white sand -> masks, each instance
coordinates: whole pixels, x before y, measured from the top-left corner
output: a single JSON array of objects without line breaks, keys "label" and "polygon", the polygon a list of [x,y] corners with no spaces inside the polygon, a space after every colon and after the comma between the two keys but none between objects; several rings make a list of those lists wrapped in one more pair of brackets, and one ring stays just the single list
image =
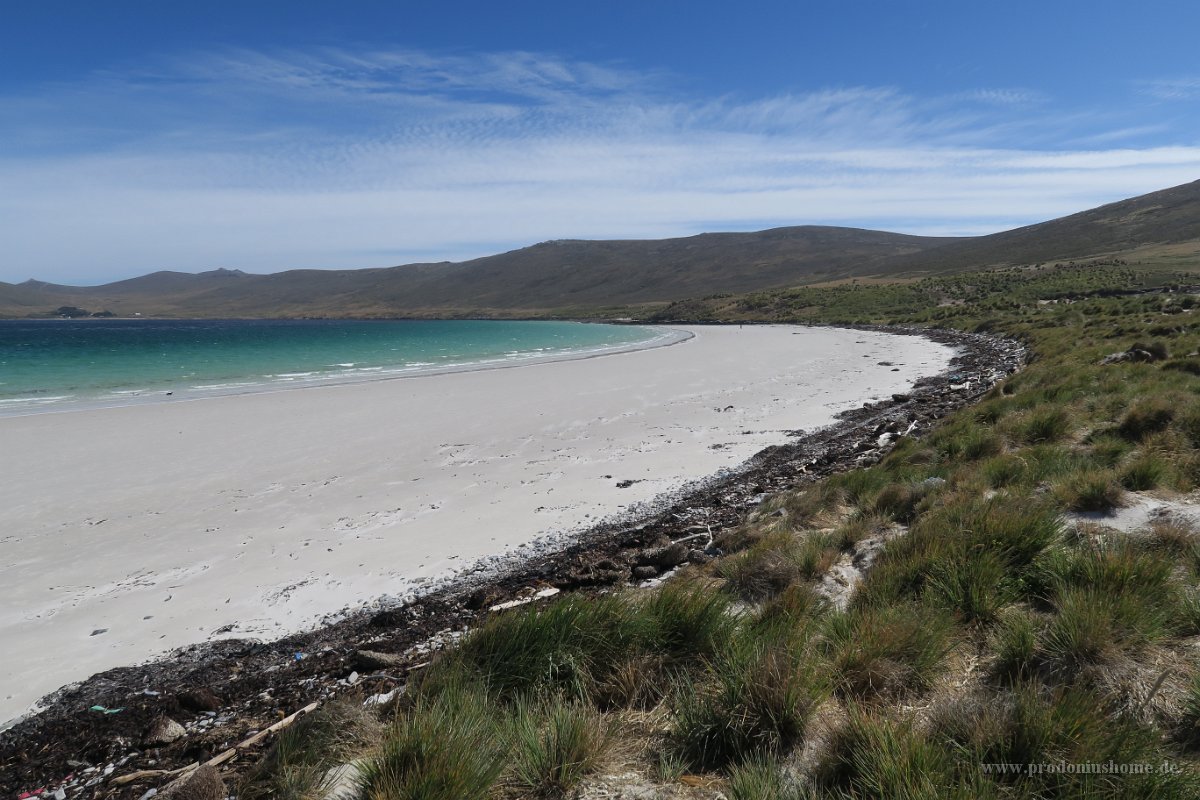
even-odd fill
[{"label": "white sand", "polygon": [[[330,612],[412,592],[418,583],[554,532],[578,530],[679,485],[738,465],[763,447],[785,440],[783,431],[829,424],[836,412],[905,389],[916,377],[942,371],[953,352],[921,338],[841,330],[776,327],[694,327],[695,338],[679,345],[583,360],[182,402],[0,418],[0,577],[5,587],[0,619],[0,721],[22,714],[43,694],[112,666],[134,663],[215,635],[272,638],[311,625]],[[640,481],[623,490],[615,485],[626,478]]]}]

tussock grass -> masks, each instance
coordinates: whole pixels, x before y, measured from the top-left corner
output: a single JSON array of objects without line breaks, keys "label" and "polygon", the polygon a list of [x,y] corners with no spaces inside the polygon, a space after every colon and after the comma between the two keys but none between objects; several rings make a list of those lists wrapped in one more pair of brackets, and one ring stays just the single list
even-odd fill
[{"label": "tussock grass", "polygon": [[891,483],[886,486],[875,496],[873,510],[876,515],[906,524],[913,520],[926,497],[934,491],[927,484]]},{"label": "tussock grass", "polygon": [[500,775],[506,759],[505,738],[485,695],[477,689],[458,684],[446,688],[435,697],[420,696],[414,707],[395,719],[378,754],[366,762],[362,770],[362,796],[371,800],[472,800],[489,798]]},{"label": "tussock grass", "polygon": [[1070,432],[1072,425],[1072,419],[1064,409],[1057,407],[1039,408],[1024,419],[1018,429],[1020,439],[1026,443],[1033,444],[1055,442],[1062,439]]},{"label": "tussock grass", "polygon": [[844,697],[859,700],[902,697],[924,692],[939,672],[953,643],[951,623],[947,616],[935,609],[910,602],[888,607],[861,607],[827,615],[821,642],[831,665],[835,692]]},{"label": "tussock grass", "polygon": [[1188,748],[1194,751],[1200,750],[1200,673],[1196,673],[1192,678],[1189,684],[1179,728],[1175,733],[1175,737]]},{"label": "tussock grass", "polygon": [[1175,417],[1175,407],[1165,400],[1156,398],[1142,400],[1133,405],[1124,416],[1116,430],[1118,434],[1129,441],[1139,442],[1150,434],[1165,430]]},{"label": "tussock grass", "polygon": [[1056,494],[1067,509],[1082,513],[1108,513],[1122,506],[1124,501],[1124,493],[1113,472],[1106,470],[1090,470],[1072,476],[1056,487]]},{"label": "tussock grass", "polygon": [[1042,444],[1024,448],[1021,453],[1028,467],[1025,477],[1028,485],[1036,485],[1068,476],[1080,471],[1094,467],[1088,455],[1077,450],[1054,444]]},{"label": "tussock grass", "polygon": [[889,719],[878,712],[851,705],[845,725],[834,735],[814,776],[814,783],[820,797],[904,798],[909,799],[973,796],[955,787],[954,768],[951,752],[930,742],[915,729],[911,721]]},{"label": "tussock grass", "polygon": [[841,473],[833,476],[824,482],[824,493],[830,500],[843,505],[856,506],[867,503],[891,481],[888,470],[877,467]]},{"label": "tussock grass", "polygon": [[989,488],[999,489],[1019,484],[1024,478],[1028,469],[1026,461],[1021,457],[1015,454],[1006,454],[989,459],[981,465],[980,471]]},{"label": "tussock grass", "polygon": [[802,740],[809,719],[826,692],[823,678],[812,662],[793,649],[772,646],[748,639],[736,643],[714,663],[711,675],[706,683],[681,682],[673,704],[674,723],[672,737],[677,752],[693,767],[703,769],[721,769],[754,758],[784,752]]},{"label": "tussock grass", "polygon": [[725,580],[725,588],[743,600],[755,602],[774,596],[785,589],[802,576],[797,559],[799,543],[791,533],[784,531],[777,531],[758,540],[748,548],[719,562],[715,571],[717,575]]},{"label": "tussock grass", "polygon": [[435,680],[439,673],[460,671],[478,680],[493,694],[502,699],[550,691],[560,691],[577,698],[586,697],[597,683],[603,681],[649,634],[644,620],[639,618],[632,604],[619,597],[586,598],[581,596],[570,596],[541,608],[524,608],[495,616],[469,635],[437,665],[430,678]]},{"label": "tussock grass", "polygon": [[1111,595],[1093,588],[1081,589],[1072,588],[1062,592],[1057,601],[1057,612],[1050,620],[1040,643],[1041,658],[1054,669],[1073,675],[1086,666],[1114,661],[1150,642],[1164,638],[1170,630],[1170,621],[1163,606],[1153,600],[1129,594]]},{"label": "tussock grass", "polygon": [[1113,468],[1119,465],[1134,446],[1124,439],[1107,433],[1102,433],[1098,435],[1088,437],[1090,449],[1091,460],[1095,466],[1103,468]]},{"label": "tussock grass", "polygon": [[1003,439],[987,427],[975,426],[968,426],[964,428],[948,430],[935,438],[935,445],[944,459],[975,461],[996,455],[1003,449]]},{"label": "tussock grass", "polygon": [[539,797],[562,797],[599,768],[615,734],[614,726],[588,705],[554,699],[538,701],[522,700],[516,704],[511,722],[513,747],[511,772],[513,782],[523,790]]},{"label": "tussock grass", "polygon": [[[1058,511],[1042,499],[1026,496],[997,497],[986,500],[970,496],[951,502],[922,516],[913,526],[909,534],[889,544],[859,590],[853,604],[883,606],[923,597],[928,589],[934,602],[970,620],[985,619],[995,612],[986,610],[1010,596],[1008,585],[1017,583],[1035,557],[1062,536]],[[1003,566],[999,572],[992,564]]]},{"label": "tussock grass", "polygon": [[794,584],[762,605],[752,623],[753,628],[760,633],[764,640],[775,641],[786,637],[806,636],[814,622],[825,612],[827,605],[824,600],[818,597],[810,585],[803,584]]},{"label": "tussock grass", "polygon": [[1187,438],[1192,447],[1196,448],[1200,448],[1200,409],[1193,406],[1180,414],[1177,420],[1178,428]]},{"label": "tussock grass", "polygon": [[1038,644],[1038,660],[1056,670],[1072,675],[1088,665],[1110,663],[1175,634],[1191,618],[1185,596],[1174,577],[1176,562],[1168,553],[1121,537],[1047,552],[1029,576],[1030,593],[1042,599],[1055,613],[1048,622]]},{"label": "tussock grass", "polygon": [[1122,469],[1119,478],[1120,485],[1129,491],[1146,491],[1154,489],[1166,482],[1170,471],[1169,466],[1159,457],[1151,453],[1144,453]]},{"label": "tussock grass", "polygon": [[628,595],[598,597],[570,596],[541,608],[520,609],[494,616],[436,663],[425,680],[433,686],[450,676],[480,682],[499,701],[554,691],[579,700],[594,698],[641,703],[654,695],[645,685],[671,670],[711,657],[737,626],[729,612],[730,598],[707,588],[676,581],[645,597],[635,598]]},{"label": "tussock grass", "polygon": [[1085,542],[1070,548],[1058,548],[1046,552],[1045,557],[1040,559],[1031,578],[1031,584],[1038,586],[1044,595],[1049,596],[1070,588],[1093,588],[1106,594],[1142,594],[1160,596],[1168,592],[1175,564],[1172,559],[1125,536],[1117,535],[1094,542]]},{"label": "tussock grass", "polygon": [[970,623],[991,623],[1005,606],[1015,598],[1016,590],[1009,576],[1007,565],[999,553],[982,550],[966,553],[962,557],[934,566],[929,577],[926,593],[931,602],[954,613],[963,621]]},{"label": "tussock grass", "polygon": [[687,664],[712,658],[734,634],[737,624],[730,614],[730,601],[726,596],[702,585],[691,585],[683,581],[675,581],[663,587],[638,606],[639,613],[648,623],[649,634],[645,646],[648,651],[660,654],[677,664]]},{"label": "tussock grass", "polygon": [[[1107,714],[1104,699],[1081,687],[1047,689],[1033,683],[1020,683],[1010,691],[990,696],[964,698],[945,707],[932,716],[929,738],[954,755],[956,764],[977,785],[985,781],[1002,788],[1005,796],[1050,797],[1187,797],[1197,790],[1196,777],[1186,772],[1175,774],[1157,770],[1171,756],[1154,730],[1123,717]],[[1133,775],[1099,768],[1109,764],[1153,764],[1152,773]],[[1038,764],[1098,765],[1094,768],[1078,767],[1073,771],[1037,769]],[[1013,772],[985,771],[986,764],[1021,764],[1021,770]]]},{"label": "tussock grass", "polygon": [[1200,528],[1188,518],[1177,515],[1170,515],[1152,522],[1147,531],[1148,539],[1152,546],[1185,560],[1185,563],[1194,563],[1200,555]]},{"label": "tussock grass", "polygon": [[993,631],[991,645],[996,657],[992,667],[992,676],[1003,683],[1012,683],[1030,678],[1037,667],[1035,660],[1041,623],[1038,617],[1026,609],[1010,608],[999,619]]},{"label": "tussock grass", "polygon": [[802,800],[805,795],[801,787],[785,773],[780,764],[768,758],[758,757],[734,766],[730,771],[728,785],[728,800]]}]

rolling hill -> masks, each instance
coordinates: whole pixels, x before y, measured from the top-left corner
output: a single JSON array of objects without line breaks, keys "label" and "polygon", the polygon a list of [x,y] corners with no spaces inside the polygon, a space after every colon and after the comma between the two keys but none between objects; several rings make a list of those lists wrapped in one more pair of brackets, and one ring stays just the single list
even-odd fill
[{"label": "rolling hill", "polygon": [[416,264],[389,268],[350,270],[295,270],[260,276],[224,269],[195,274],[165,271],[101,286],[73,287],[30,281],[16,285],[0,283],[0,317],[46,316],[63,305],[122,315],[214,317],[528,315],[553,309],[645,304],[725,292],[736,293],[853,278],[894,278],[993,266],[1118,255],[1155,247],[1177,247],[1189,252],[1200,250],[1200,185],[1198,181],[1049,221],[986,236],[958,238],[933,238],[851,228],[812,226],[785,227],[752,233],[711,233],[667,240],[553,241],[460,263]]}]

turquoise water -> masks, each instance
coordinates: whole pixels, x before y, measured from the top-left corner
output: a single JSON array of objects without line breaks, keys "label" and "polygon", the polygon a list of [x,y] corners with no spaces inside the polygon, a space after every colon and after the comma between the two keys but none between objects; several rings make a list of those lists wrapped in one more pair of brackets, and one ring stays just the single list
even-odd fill
[{"label": "turquoise water", "polygon": [[117,404],[206,396],[389,377],[473,366],[500,366],[536,359],[585,354],[645,343],[664,336],[664,331],[644,327],[560,322],[486,321],[399,321],[95,320],[0,321],[0,413],[56,409],[75,404]]}]

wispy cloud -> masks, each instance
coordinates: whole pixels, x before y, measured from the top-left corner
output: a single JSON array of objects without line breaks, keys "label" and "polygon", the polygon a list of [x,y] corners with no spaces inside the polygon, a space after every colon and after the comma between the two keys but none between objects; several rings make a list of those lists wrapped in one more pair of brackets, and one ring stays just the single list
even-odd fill
[{"label": "wispy cloud", "polygon": [[1026,89],[984,89],[951,97],[916,97],[897,87],[840,87],[768,97],[697,97],[678,90],[670,76],[531,53],[449,54],[406,50],[359,52],[321,49],[302,52],[224,51],[44,88],[33,96],[0,98],[0,139],[10,143],[0,161],[0,228],[9,254],[0,279],[103,280],[160,268],[202,269],[220,265],[267,271],[295,267],[356,267],[473,256],[549,238],[687,235],[707,229],[742,229],[800,223],[850,224],[931,233],[979,233],[1018,225],[1193,179],[1200,170],[1200,147],[1161,132],[1143,148],[1106,148],[1127,125],[1098,112],[1066,113]]},{"label": "wispy cloud", "polygon": [[1156,99],[1166,101],[1173,101],[1188,100],[1200,98],[1200,76],[1183,76],[1185,77],[1165,78],[1139,82],[1139,85],[1144,93]]},{"label": "wispy cloud", "polygon": [[1041,92],[1025,88],[981,88],[959,93],[952,96],[954,100],[967,101],[998,106],[1024,106],[1040,104],[1049,101],[1048,96]]}]

